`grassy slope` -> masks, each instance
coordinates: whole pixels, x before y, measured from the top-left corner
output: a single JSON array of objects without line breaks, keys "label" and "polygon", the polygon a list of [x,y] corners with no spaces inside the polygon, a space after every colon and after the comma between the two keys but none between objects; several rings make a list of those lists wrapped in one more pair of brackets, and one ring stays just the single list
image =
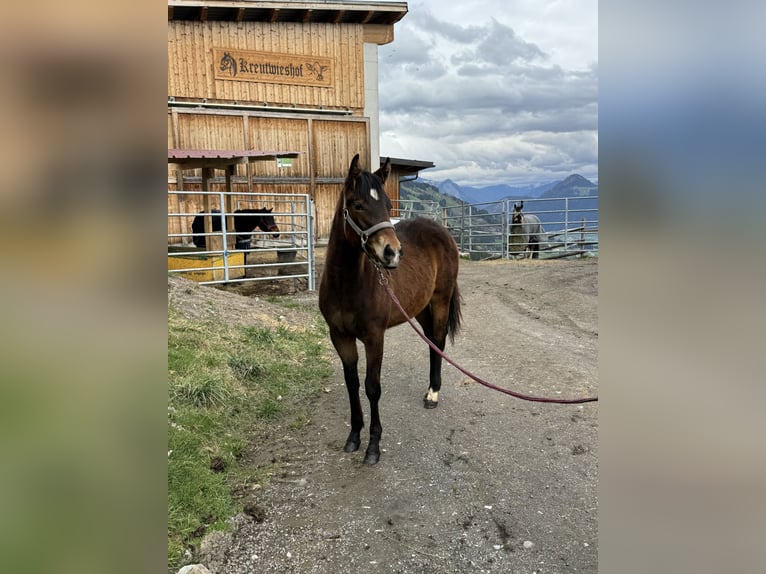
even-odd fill
[{"label": "grassy slope", "polygon": [[318,327],[301,331],[282,327],[243,327],[210,320],[189,320],[170,307],[168,321],[168,379],[169,383],[168,424],[168,567],[180,566],[185,547],[197,542],[206,530],[226,528],[226,519],[240,510],[232,495],[233,486],[263,481],[266,470],[240,467],[237,460],[254,433],[272,423],[294,414],[294,405],[315,395],[331,372],[322,341],[326,340],[326,329],[322,320],[314,322]]}]

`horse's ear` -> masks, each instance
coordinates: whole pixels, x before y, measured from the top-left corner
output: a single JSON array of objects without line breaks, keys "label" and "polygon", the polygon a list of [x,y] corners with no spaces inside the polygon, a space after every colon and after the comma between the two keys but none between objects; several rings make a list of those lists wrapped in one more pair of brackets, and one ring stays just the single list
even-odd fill
[{"label": "horse's ear", "polygon": [[265,212],[270,213],[273,211],[273,208],[267,208],[266,207]]},{"label": "horse's ear", "polygon": [[519,207],[519,210],[522,210],[523,208],[523,200],[522,200]]},{"label": "horse's ear", "polygon": [[348,177],[349,179],[354,180],[360,175],[361,171],[359,164],[359,154],[357,153],[352,160],[349,168]]},{"label": "horse's ear", "polygon": [[384,163],[375,173],[380,178],[383,183],[385,183],[390,174],[391,170],[391,165],[390,158],[386,158],[386,160]]}]

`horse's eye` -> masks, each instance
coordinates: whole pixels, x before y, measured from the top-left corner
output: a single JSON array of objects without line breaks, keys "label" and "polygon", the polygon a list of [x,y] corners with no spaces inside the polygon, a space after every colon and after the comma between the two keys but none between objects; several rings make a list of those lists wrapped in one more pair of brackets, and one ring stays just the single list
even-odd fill
[{"label": "horse's eye", "polygon": [[356,202],[353,207],[354,207],[355,210],[359,211],[364,210],[364,205],[360,202]]}]

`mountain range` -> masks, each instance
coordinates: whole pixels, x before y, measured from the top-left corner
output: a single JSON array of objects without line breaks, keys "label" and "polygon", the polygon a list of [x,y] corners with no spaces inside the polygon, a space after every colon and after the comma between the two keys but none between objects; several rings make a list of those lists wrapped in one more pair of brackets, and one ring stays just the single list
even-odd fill
[{"label": "mountain range", "polygon": [[[557,231],[569,226],[566,221],[578,221],[583,217],[587,218],[589,227],[597,227],[598,217],[597,207],[598,197],[598,185],[577,174],[573,174],[560,181],[542,185],[517,186],[499,185],[477,188],[461,186],[450,180],[439,182],[430,182],[424,179],[402,181],[400,187],[400,197],[413,212],[422,214],[433,211],[434,207],[445,208],[450,215],[461,213],[463,204],[475,205],[473,213],[479,218],[486,217],[483,223],[490,225],[497,223],[496,216],[504,210],[501,200],[528,200],[526,211],[536,213],[548,232]],[[570,211],[568,216],[563,215],[566,207]]]},{"label": "mountain range", "polygon": [[573,174],[560,181],[536,185],[514,186],[504,184],[479,187],[461,186],[449,179],[441,182],[423,181],[438,189],[440,193],[451,196],[470,204],[494,202],[504,199],[517,200],[535,198],[591,197],[598,195],[598,185],[578,174]]}]

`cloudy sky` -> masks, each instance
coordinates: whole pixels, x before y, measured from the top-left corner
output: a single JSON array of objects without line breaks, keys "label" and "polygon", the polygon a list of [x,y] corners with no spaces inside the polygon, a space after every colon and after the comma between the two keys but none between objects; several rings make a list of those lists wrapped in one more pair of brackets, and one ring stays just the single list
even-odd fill
[{"label": "cloudy sky", "polygon": [[448,178],[462,185],[481,186],[503,183],[518,185],[556,181],[576,172],[593,181],[598,181],[598,0],[481,0],[470,2],[445,2],[441,0],[409,0],[409,12],[395,27],[395,42],[379,48],[381,155],[434,162],[436,167],[420,174],[426,179],[439,181]]}]

